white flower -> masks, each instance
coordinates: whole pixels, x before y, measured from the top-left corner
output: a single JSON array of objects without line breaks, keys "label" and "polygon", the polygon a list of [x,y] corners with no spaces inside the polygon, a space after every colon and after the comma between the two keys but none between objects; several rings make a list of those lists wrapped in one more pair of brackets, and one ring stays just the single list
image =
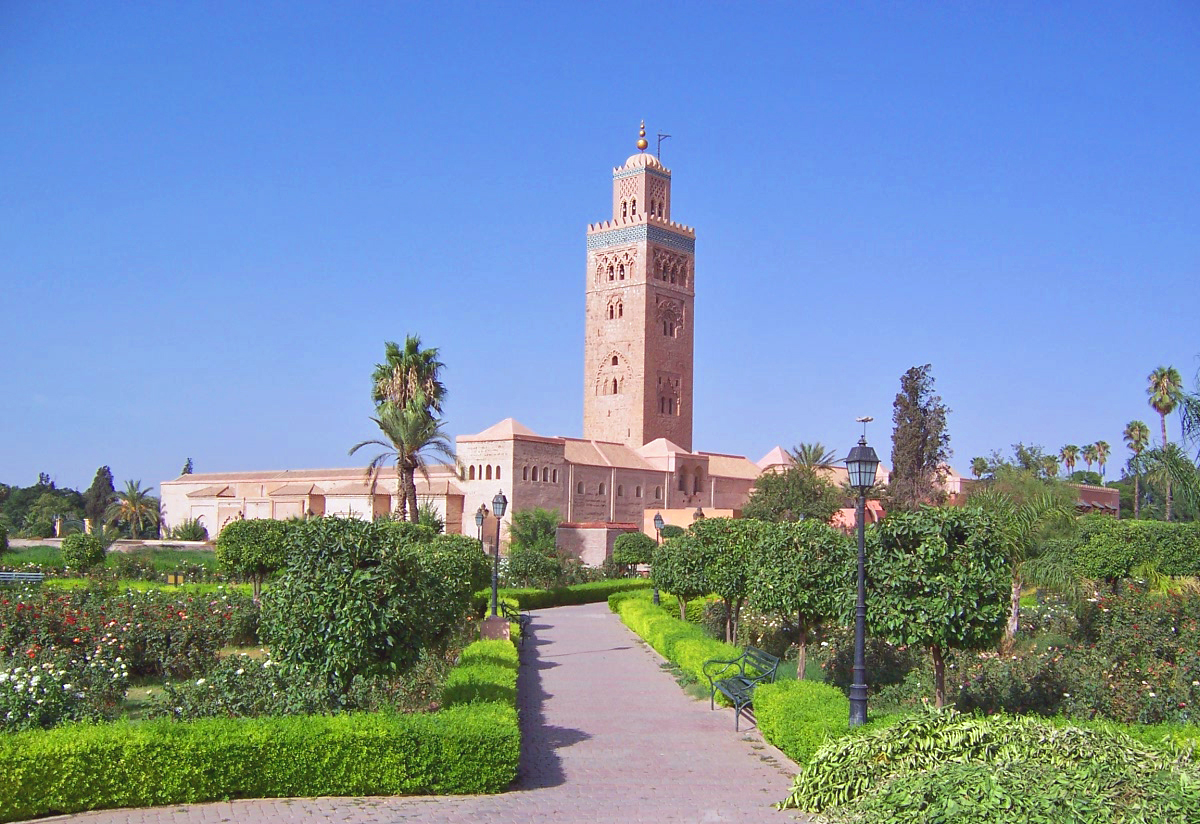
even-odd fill
[{"label": "white flower", "polygon": [[1156,697],[1156,693],[1152,692],[1149,692],[1149,697]]},{"label": "white flower", "polygon": [[244,674],[244,670],[243,668],[239,668],[235,673],[236,675],[240,675]]},{"label": "white flower", "polygon": [[199,686],[203,685],[206,681],[206,679],[205,678],[201,678],[196,681],[196,685]]},{"label": "white flower", "polygon": [[1064,692],[1063,695],[1063,697],[1068,698],[1070,697],[1070,693],[1068,692]]}]

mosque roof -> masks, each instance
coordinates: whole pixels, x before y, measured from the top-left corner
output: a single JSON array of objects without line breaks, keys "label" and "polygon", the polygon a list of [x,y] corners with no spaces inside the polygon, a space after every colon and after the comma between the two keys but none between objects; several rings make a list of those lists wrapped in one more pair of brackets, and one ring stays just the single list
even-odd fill
[{"label": "mosque roof", "polygon": [[690,451],[665,438],[659,438],[645,444],[637,450],[637,453],[643,457],[663,457],[673,453],[692,454]]},{"label": "mosque roof", "polygon": [[456,435],[456,441],[463,442],[494,441],[512,440],[516,438],[556,443],[561,439],[548,437],[539,435],[510,416],[474,435]]},{"label": "mosque roof", "polygon": [[623,167],[624,169],[643,168],[651,168],[665,171],[665,169],[656,156],[642,152],[638,152],[627,159]]},{"label": "mosque roof", "polygon": [[790,454],[780,446],[775,446],[757,462],[757,466],[761,469],[765,469],[771,466],[790,465],[794,463],[794,460]]},{"label": "mosque roof", "polygon": [[569,438],[563,438],[564,448],[564,456],[568,462],[581,465],[650,470],[655,469],[635,451],[623,445],[610,442]]},{"label": "mosque roof", "polygon": [[700,454],[708,458],[710,476],[756,480],[762,472],[757,465],[745,457],[715,453],[707,453],[701,452]]}]

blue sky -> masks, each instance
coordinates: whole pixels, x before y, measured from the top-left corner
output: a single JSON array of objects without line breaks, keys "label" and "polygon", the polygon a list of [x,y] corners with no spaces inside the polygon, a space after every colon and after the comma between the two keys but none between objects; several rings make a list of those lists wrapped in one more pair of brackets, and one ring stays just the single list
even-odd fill
[{"label": "blue sky", "polygon": [[543,434],[581,434],[585,224],[610,217],[611,169],[632,153],[638,121],[670,135],[661,157],[674,174],[673,217],[697,228],[696,446],[758,458],[774,445],[819,440],[843,455],[859,436],[855,416],[874,415],[868,437],[888,459],[892,402],[905,369],[929,362],[948,407],[955,466],[1019,440],[1056,448],[1106,439],[1122,463],[1121,428],[1134,417],[1158,426],[1145,400],[1146,375],[1159,364],[1175,364],[1192,388],[1200,357],[1200,4],[1176,3],[597,4],[29,3],[0,3],[0,298],[6,356],[0,369],[0,481],[28,486],[44,470],[62,485],[87,487],[98,465],[157,486],[191,457],[198,471],[355,466],[347,448],[373,434],[368,376],[386,341],[416,333],[443,352],[449,431],[472,433],[510,415]]}]

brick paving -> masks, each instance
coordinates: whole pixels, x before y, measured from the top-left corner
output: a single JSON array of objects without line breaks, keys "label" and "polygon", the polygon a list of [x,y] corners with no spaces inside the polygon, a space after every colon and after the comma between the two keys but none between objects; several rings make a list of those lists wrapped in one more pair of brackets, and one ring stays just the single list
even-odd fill
[{"label": "brick paving", "polygon": [[491,796],[270,799],[92,812],[46,820],[99,824],[189,824],[315,822],[378,824],[413,821],[449,824],[485,821],[513,824],[552,820],[559,824],[702,822],[789,822],[795,815],[773,810],[769,805],[785,796],[796,766],[753,731],[734,733],[732,709],[710,710],[707,702],[691,700],[660,665],[661,658],[637,639],[602,603],[545,610],[534,614],[533,633],[522,650],[519,689],[523,741],[519,775],[510,792]]}]

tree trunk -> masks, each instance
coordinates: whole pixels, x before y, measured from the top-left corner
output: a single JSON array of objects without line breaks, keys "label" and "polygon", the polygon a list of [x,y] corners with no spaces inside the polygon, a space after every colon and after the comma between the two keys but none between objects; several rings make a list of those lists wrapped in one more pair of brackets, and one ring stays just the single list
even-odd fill
[{"label": "tree trunk", "polygon": [[1139,519],[1139,500],[1140,496],[1139,483],[1139,474],[1135,472],[1135,484],[1134,507],[1134,518],[1135,520]]},{"label": "tree trunk", "polygon": [[943,708],[945,701],[945,665],[942,653],[942,648],[938,645],[932,645],[931,652],[934,666],[935,686],[935,706],[939,709]]},{"label": "tree trunk", "polygon": [[259,573],[252,574],[252,581],[253,599],[256,603],[260,601],[262,581],[264,576]]},{"label": "tree trunk", "polygon": [[680,620],[686,622],[686,600],[681,596],[677,596],[678,605],[680,613]]},{"label": "tree trunk", "polygon": [[1006,638],[1010,641],[1014,640],[1019,628],[1020,604],[1020,598],[1022,586],[1022,580],[1015,574],[1012,580],[1011,591],[1010,614],[1006,631]]},{"label": "tree trunk", "polygon": [[[1171,522],[1172,508],[1172,486],[1169,476],[1167,482],[1166,495],[1165,518],[1167,522]],[[1166,415],[1160,413],[1162,444],[1164,452],[1168,442],[1167,438]]]},{"label": "tree trunk", "polygon": [[803,613],[799,614],[797,623],[798,631],[797,679],[801,680],[805,679],[806,666],[807,660],[807,638],[809,629],[807,624],[803,619]]},{"label": "tree trunk", "polygon": [[732,603],[728,600],[724,600],[726,615],[725,627],[726,631],[726,643],[734,643],[735,631],[734,626],[735,622]]},{"label": "tree trunk", "polygon": [[409,515],[411,522],[418,523],[420,516],[416,493],[415,476],[415,467],[408,469],[407,488]]}]

